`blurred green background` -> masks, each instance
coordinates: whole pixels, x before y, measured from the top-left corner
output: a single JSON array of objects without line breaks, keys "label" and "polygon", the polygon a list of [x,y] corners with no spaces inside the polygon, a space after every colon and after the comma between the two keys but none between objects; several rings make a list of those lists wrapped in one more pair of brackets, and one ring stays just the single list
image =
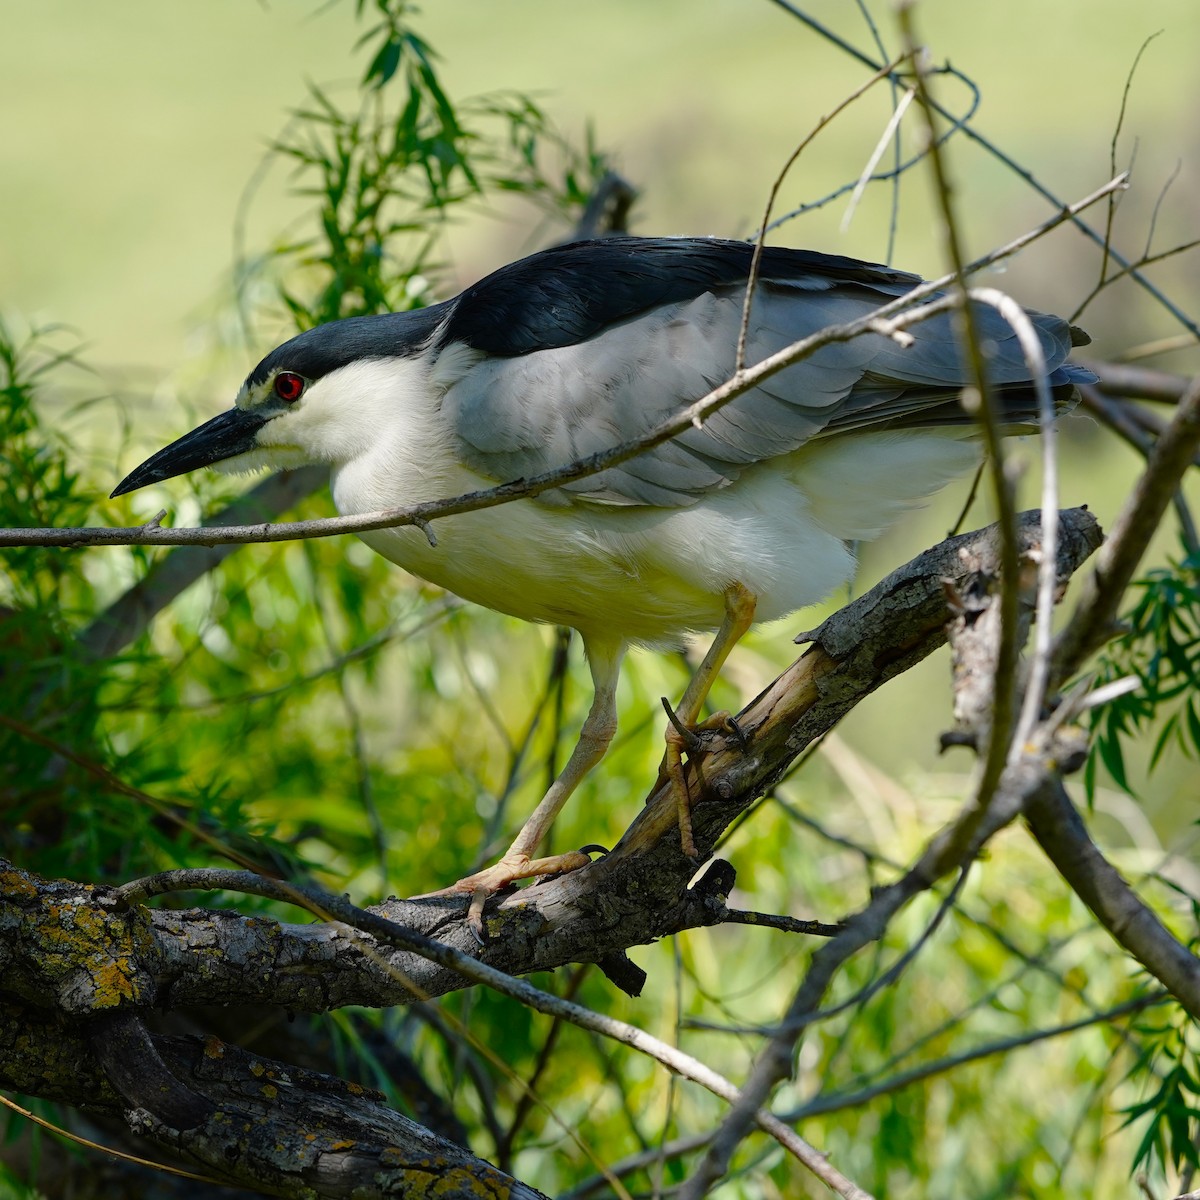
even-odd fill
[{"label": "blurred green background", "polygon": [[[232,313],[234,229],[253,253],[302,225],[309,208],[278,161],[260,176],[265,151],[313,80],[351,97],[364,63],[352,54],[352,3],[0,0],[0,309],[78,329],[94,372],[53,399],[99,497],[146,453],[228,404],[247,369],[288,329],[257,326],[250,346]],[[444,885],[469,863],[498,807],[511,833],[541,791],[549,734],[541,729],[506,810],[497,798],[535,696],[544,688],[551,633],[474,610],[454,611],[350,540],[289,552],[250,547],[160,617],[153,644],[171,670],[132,661],[120,668],[130,699],[104,719],[106,734],[147,786],[195,796],[273,829],[358,897]],[[581,141],[586,126],[639,191],[634,232],[746,235],[757,225],[769,186],[797,141],[866,75],[862,68],[767,0],[624,0],[604,3],[432,0],[415,23],[441,56],[442,80],[455,100],[502,88],[532,92],[563,129]],[[1065,201],[1105,183],[1124,83],[1140,45],[1155,32],[1131,89],[1116,166],[1136,158],[1133,186],[1115,212],[1114,242],[1133,257],[1143,251],[1156,210],[1156,249],[1196,236],[1200,166],[1200,5],[1193,0],[922,1],[917,18],[935,62],[950,61],[974,79],[983,97],[974,124]],[[950,952],[807,1044],[793,1089],[798,1101],[909,1053],[957,1050],[967,1018],[976,1040],[1071,1016],[1090,984],[1090,1007],[1124,995],[1131,973],[1015,830],[965,893]],[[845,1126],[818,1123],[813,1135],[853,1173],[921,1159],[926,1176],[883,1179],[894,1196],[986,1194],[963,1185],[1022,1154],[1045,1195],[1100,1163],[1110,1172],[1098,1195],[1126,1195],[1130,1147],[1115,1143],[1116,1102],[1087,1106],[1128,1064],[1099,1036],[1037,1050],[1039,1074],[979,1067],[886,1100]],[[941,655],[862,705],[782,799],[891,860],[906,860],[965,792],[969,757],[936,758],[935,735],[949,723],[946,659]],[[719,929],[634,955],[653,972],[649,998],[626,1013],[662,1036],[681,1036],[673,1005],[711,1020],[773,1021],[796,969],[793,945]],[[768,805],[729,844],[746,903],[830,919],[861,902],[877,868]],[[622,739],[565,812],[560,844],[613,840],[627,824],[660,752],[658,696],[681,691],[686,674],[675,658],[641,654],[622,681]],[[560,1112],[615,1155],[634,1147],[627,1127],[670,1125],[672,1099],[658,1071],[622,1059],[623,1104],[578,1089],[614,1078],[609,1050],[587,1044],[544,1082]],[[1179,758],[1144,788],[1150,814],[1112,788],[1101,788],[1098,825],[1130,873],[1163,865],[1162,840],[1187,849],[1198,811],[1195,764]],[[495,197],[458,213],[429,277],[440,296],[563,233],[524,202]],[[1013,238],[1052,212],[1011,172],[959,138],[950,155],[969,253]],[[783,184],[778,211],[788,211],[856,178],[889,116],[890,95],[879,88],[818,137]],[[1099,250],[1064,228],[987,277],[1031,306],[1069,314],[1099,277]],[[1083,417],[1066,421],[1064,503],[1088,503],[1107,523],[1126,494],[1139,461]],[[879,260],[887,253],[890,191],[874,185],[844,232],[845,199],[786,224],[776,241]],[[1115,286],[1082,316],[1101,358],[1181,330],[1134,287]],[[791,634],[818,622],[819,610],[756,632],[733,656],[716,700],[733,707],[791,657]],[[945,269],[926,176],[919,168],[902,183],[894,263],[930,276]],[[944,534],[966,491],[954,489],[865,552],[860,589]],[[97,552],[73,558],[103,603],[143,570],[145,555]],[[197,516],[197,493],[180,480],[106,509],[112,521],[169,506],[180,523]],[[1150,274],[1194,316],[1200,309],[1194,254],[1155,265]],[[751,1041],[687,1030],[686,1045],[741,1078]],[[803,8],[864,47],[871,33],[857,4],[827,0]],[[548,1188],[575,1174],[532,1144],[516,1164]],[[497,1046],[518,1063],[526,1017],[494,1018]],[[115,393],[130,427],[74,407],[73,400]],[[737,1196],[795,1195],[796,1177],[776,1165],[777,1192],[765,1176]],[[587,704],[578,661],[563,719],[569,737]],[[891,948],[910,944],[930,914],[928,905],[898,923]],[[389,831],[383,864],[372,856],[367,811],[374,807]],[[1149,360],[1173,372],[1200,369],[1195,348]],[[1028,465],[1022,499],[1037,503],[1036,446],[1013,449]],[[969,102],[962,84],[939,80],[939,97],[958,112]],[[451,1000],[485,1027],[495,1000]],[[346,670],[343,656],[376,638],[384,649]],[[719,1113],[701,1097],[683,1128],[700,1128]],[[245,482],[200,483],[208,502],[243,489]],[[983,931],[1013,921],[1021,953]],[[896,45],[889,5],[872,8],[888,46]],[[109,820],[103,802],[72,819]]]},{"label": "blurred green background", "polygon": [[[0,0],[0,214],[0,281],[3,303],[70,323],[85,332],[93,363],[161,374],[176,370],[189,353],[190,337],[226,284],[238,198],[308,78],[324,84],[359,76],[344,34],[349,0],[337,3],[127,0],[112,6],[77,0]],[[568,131],[593,121],[598,139],[641,191],[636,228],[643,233],[745,234],[756,225],[771,181],[800,136],[864,77],[861,68],[766,0],[610,0],[590,4],[535,0],[435,0],[417,22],[442,57],[443,80],[457,98],[511,87],[534,93]],[[1121,230],[1130,248],[1142,246],[1146,215],[1175,167],[1181,169],[1160,215],[1158,243],[1164,245],[1194,219],[1200,180],[1200,77],[1195,68],[1200,8],[1193,0],[1004,0],[923,0],[918,20],[936,61],[948,60],[974,78],[984,97],[976,124],[1065,199],[1077,198],[1107,178],[1109,148],[1126,76],[1142,40],[1156,33],[1131,92],[1118,165],[1138,146],[1134,191],[1123,200]],[[954,159],[970,248],[980,252],[1049,214],[1017,179],[959,141]],[[811,199],[856,176],[878,139],[890,99],[882,88],[838,120],[804,156],[782,191],[782,208]],[[1069,232],[1044,243],[1008,266],[1009,282],[1022,298],[1058,312],[1078,301],[1080,281],[1098,270],[1095,253]],[[844,203],[793,222],[780,240],[878,260],[886,250],[887,189],[878,188],[844,235],[838,232]],[[529,229],[499,209],[463,230],[452,278],[467,281],[538,243]],[[896,262],[925,275],[943,269],[920,173],[906,181]],[[863,18],[849,0],[820,0],[804,8],[859,44],[870,44]],[[272,234],[300,208],[273,188],[254,207],[255,234]],[[1103,353],[1151,329],[1091,318]],[[964,101],[963,89],[947,82],[941,96],[956,110]],[[241,379],[231,368],[212,404],[220,404]],[[877,16],[893,45],[887,5]],[[1182,265],[1169,279],[1187,285]]]}]

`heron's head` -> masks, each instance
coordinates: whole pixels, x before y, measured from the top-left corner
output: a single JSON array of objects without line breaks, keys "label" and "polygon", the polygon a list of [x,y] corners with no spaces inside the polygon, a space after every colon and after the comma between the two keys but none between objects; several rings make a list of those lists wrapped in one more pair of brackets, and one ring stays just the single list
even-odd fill
[{"label": "heron's head", "polygon": [[244,382],[232,408],[187,433],[139,465],[111,492],[113,497],[207,466],[230,472],[289,469],[311,464],[341,465],[367,449],[380,432],[380,422],[402,414],[406,393],[423,384],[432,356],[431,341],[441,319],[440,306],[415,311],[346,319],[309,329],[276,348],[257,365]]}]

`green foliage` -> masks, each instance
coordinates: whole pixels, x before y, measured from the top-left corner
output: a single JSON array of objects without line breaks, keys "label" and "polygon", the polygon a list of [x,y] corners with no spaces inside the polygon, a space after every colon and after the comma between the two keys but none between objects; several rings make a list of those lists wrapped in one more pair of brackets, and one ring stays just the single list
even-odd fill
[{"label": "green foliage", "polygon": [[1119,787],[1133,794],[1125,757],[1126,744],[1152,736],[1148,767],[1153,770],[1172,746],[1194,760],[1200,753],[1200,553],[1193,553],[1152,572],[1134,585],[1139,595],[1132,609],[1122,617],[1126,632],[1107,647],[1100,661],[1098,684],[1129,678],[1138,680],[1137,688],[1092,711],[1093,751],[1084,776],[1090,797],[1094,796],[1098,764],[1102,764]]},{"label": "green foliage", "polygon": [[500,191],[517,192],[567,223],[575,221],[608,166],[590,134],[582,151],[564,136],[530,97],[512,92],[453,104],[441,86],[431,48],[406,23],[410,5],[379,0],[374,5],[382,19],[359,40],[373,52],[352,106],[341,106],[326,89],[310,83],[309,98],[274,145],[274,153],[295,165],[294,190],[313,199],[319,231],[313,236],[279,244],[249,274],[269,269],[277,292],[298,329],[349,316],[419,307],[427,301],[425,271],[442,225],[457,207]]},{"label": "green foliage", "polygon": [[[91,515],[92,498],[71,463],[79,458],[77,452],[51,422],[43,420],[36,404],[39,388],[58,372],[81,369],[74,345],[64,345],[67,331],[53,326],[22,331],[0,319],[0,427],[4,440],[5,486],[0,491],[0,514],[6,524],[50,525],[57,523],[86,524]],[[6,603],[53,614],[87,610],[92,604],[92,594],[74,566],[77,554],[47,556],[34,548],[16,548],[7,552]]]},{"label": "green foliage", "polygon": [[[61,744],[82,758],[96,753],[100,667],[69,652],[74,626],[94,609],[95,592],[80,567],[81,551],[46,556],[33,547],[7,551],[0,587],[3,623],[0,633],[0,675],[5,691],[4,722],[0,727],[0,850],[37,856],[41,849],[57,853],[64,835],[91,840],[81,827],[64,830],[63,811],[69,805],[81,805],[89,812],[87,772],[55,751]],[[0,491],[0,519],[5,525],[52,524],[60,520],[87,525],[93,508],[90,490],[71,464],[79,455],[38,408],[41,389],[58,374],[79,369],[75,351],[60,328],[35,328],[22,332],[0,321],[0,436],[8,483]]]},{"label": "green foliage", "polygon": [[1124,1109],[1127,1123],[1132,1124],[1146,1117],[1144,1132],[1135,1154],[1134,1166],[1160,1167],[1168,1163],[1177,1171],[1200,1169],[1200,1151],[1196,1145],[1200,1134],[1200,1070],[1196,1044],[1196,1022],[1184,1014],[1176,1013],[1173,1020],[1140,1025],[1141,1051],[1131,1072],[1151,1094]]},{"label": "green foliage", "polygon": [[[109,660],[74,651],[132,577],[154,577],[171,555],[158,552],[6,551],[4,635],[0,656],[11,724],[3,729],[4,816],[0,847],[34,869],[104,880],[210,858],[222,846],[239,861],[325,867],[341,879],[365,868],[378,888],[390,870],[381,856],[382,828],[404,828],[404,816],[392,811],[401,796],[436,791],[431,781],[441,775],[414,738],[412,773],[372,761],[357,706],[381,682],[377,664],[384,650],[445,618],[445,601],[396,596],[396,572],[364,548],[341,545],[323,542],[243,551],[157,618],[152,634]],[[239,274],[253,324],[284,308],[296,329],[342,317],[424,304],[429,286],[421,275],[450,211],[496,187],[520,193],[568,218],[584,198],[589,171],[602,172],[603,160],[593,147],[577,155],[532,101],[513,95],[454,107],[441,86],[430,49],[407,24],[408,5],[381,1],[373,7],[382,21],[361,38],[371,61],[348,108],[316,84],[273,150],[296,166],[290,188],[311,199],[316,223],[310,236],[282,239]],[[24,336],[0,325],[0,371],[4,448],[9,484],[0,495],[6,525],[102,524],[113,512],[95,504],[111,484],[80,472],[81,453],[59,431],[66,371],[83,372],[61,329],[36,330]],[[448,878],[477,847],[448,839],[435,858]],[[240,485],[204,478],[188,481],[205,509]],[[106,397],[89,414],[93,431],[114,402]],[[328,513],[327,500],[311,499],[299,515]],[[557,179],[543,160],[543,141],[556,158]],[[393,669],[381,686],[409,689]],[[329,801],[334,795],[357,798],[351,806]]]}]

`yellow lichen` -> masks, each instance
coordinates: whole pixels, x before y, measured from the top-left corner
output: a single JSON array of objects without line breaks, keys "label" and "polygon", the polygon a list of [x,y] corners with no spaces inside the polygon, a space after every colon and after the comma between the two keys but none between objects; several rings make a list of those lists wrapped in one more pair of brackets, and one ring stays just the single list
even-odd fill
[{"label": "yellow lichen", "polygon": [[114,960],[95,963],[96,956],[92,956],[93,965],[91,972],[94,988],[93,1007],[100,1009],[116,1007],[123,1000],[132,1000],[136,998],[137,991],[135,978],[130,974],[128,958],[123,956]]},{"label": "yellow lichen", "polygon": [[0,871],[0,895],[15,899],[23,898],[28,899],[35,898],[38,894],[36,886],[21,872],[14,870]]},{"label": "yellow lichen", "polygon": [[448,1195],[474,1195],[503,1200],[511,1195],[511,1188],[497,1177],[482,1178],[474,1172],[463,1167],[457,1166],[446,1168],[440,1171],[430,1191],[431,1196]]}]

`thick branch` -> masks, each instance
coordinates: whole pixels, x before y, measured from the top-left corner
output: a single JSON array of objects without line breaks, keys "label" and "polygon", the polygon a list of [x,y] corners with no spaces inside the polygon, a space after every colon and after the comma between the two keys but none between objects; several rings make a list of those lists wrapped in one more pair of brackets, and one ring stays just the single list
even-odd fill
[{"label": "thick branch", "polygon": [[213,1178],[281,1196],[315,1195],[363,1200],[545,1200],[542,1194],[390,1109],[379,1092],[249,1053],[214,1038],[183,1038],[150,1034],[136,1015],[117,1014],[65,1026],[56,1016],[0,998],[0,1087],[121,1117],[130,1130]]},{"label": "thick branch", "polygon": [[[627,947],[678,929],[723,921],[732,871],[710,871],[688,890],[695,863],[680,852],[673,797],[666,787],[655,794],[615,851],[590,867],[509,897],[488,920],[494,938],[482,953],[466,931],[460,900],[393,901],[366,915],[331,897],[326,907],[345,924],[288,925],[223,911],[153,911],[133,901],[161,886],[226,886],[228,873],[196,873],[116,891],[35,879],[14,869],[0,872],[0,1040],[25,1037],[25,1053],[4,1068],[8,1085],[70,1102],[124,1107],[130,1127],[213,1172],[283,1192],[313,1185],[324,1195],[458,1195],[468,1180],[496,1179],[497,1194],[514,1183],[455,1147],[428,1150],[425,1130],[392,1123],[401,1119],[335,1081],[309,1085],[293,1069],[259,1062],[213,1042],[202,1046],[151,1037],[136,1012],[208,1004],[270,1003],[308,1012],[346,1004],[391,1005],[465,986],[471,978],[506,982],[495,966],[513,975],[582,960],[613,964]],[[880,683],[919,661],[944,640],[947,577],[960,586],[994,551],[994,529],[951,539],[916,559],[824,623],[801,658],[739,715],[749,749],[718,745],[692,778],[696,843],[708,854],[729,823],[784,772],[798,753]],[[829,967],[878,933],[898,906],[949,868],[960,847],[940,837],[904,880],[881,892],[841,935]],[[1100,533],[1091,515],[1078,509],[1061,515],[1060,569],[1066,576],[1096,548]],[[1027,553],[1040,543],[1039,515],[1022,516],[1019,537]],[[103,1071],[81,1069],[73,1038],[86,1038]],[[791,1132],[757,1109],[750,1117],[808,1151]],[[743,1110],[738,1090],[720,1078],[704,1084]],[[505,991],[529,986],[509,978]]]}]

